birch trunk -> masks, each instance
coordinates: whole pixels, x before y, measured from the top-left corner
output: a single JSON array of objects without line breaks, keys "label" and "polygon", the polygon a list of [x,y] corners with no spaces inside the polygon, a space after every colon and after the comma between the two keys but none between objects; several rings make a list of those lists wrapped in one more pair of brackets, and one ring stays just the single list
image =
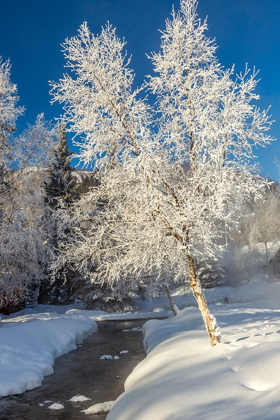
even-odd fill
[{"label": "birch trunk", "polygon": [[170,291],[167,285],[165,286],[166,288],[166,290],[169,301],[172,311],[175,317],[177,314],[175,307],[174,302],[171,296]]},{"label": "birch trunk", "polygon": [[210,340],[212,346],[214,346],[220,342],[220,337],[219,330],[216,323],[214,316],[210,313],[203,291],[201,287],[200,281],[197,277],[196,269],[194,261],[192,257],[188,255],[187,260],[189,268],[189,280],[192,291],[202,315]]}]

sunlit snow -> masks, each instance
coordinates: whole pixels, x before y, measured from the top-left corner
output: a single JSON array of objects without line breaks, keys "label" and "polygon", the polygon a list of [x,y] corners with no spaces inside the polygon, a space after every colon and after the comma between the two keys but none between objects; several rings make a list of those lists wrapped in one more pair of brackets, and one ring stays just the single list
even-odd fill
[{"label": "sunlit snow", "polygon": [[109,401],[107,402],[96,404],[90,407],[86,410],[84,410],[82,411],[86,414],[95,414],[103,412],[106,413],[110,411],[115,402],[116,401]]},{"label": "sunlit snow", "polygon": [[[279,305],[280,285],[275,283],[259,285],[254,284],[236,288],[231,293],[230,288],[220,288],[209,291],[215,304],[211,305],[211,310],[215,315],[222,331],[222,342],[215,347],[211,347],[198,309],[191,307],[183,309],[177,317],[162,321],[154,320],[148,321],[143,327],[144,341],[147,357],[137,365],[125,382],[125,391],[117,400],[106,420],[143,420],[148,419],[159,420],[168,419],[185,420],[186,418],[200,420],[227,420],[232,419],[245,420],[275,420],[280,418],[280,403],[279,399],[280,379],[280,309]],[[232,304],[221,303],[221,295],[226,292],[231,298]],[[250,302],[250,292],[254,302]]]}]

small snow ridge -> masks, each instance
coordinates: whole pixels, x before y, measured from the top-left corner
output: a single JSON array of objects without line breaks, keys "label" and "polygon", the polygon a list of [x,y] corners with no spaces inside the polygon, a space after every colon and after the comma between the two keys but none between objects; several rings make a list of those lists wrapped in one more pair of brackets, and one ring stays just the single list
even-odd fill
[{"label": "small snow ridge", "polygon": [[262,392],[269,390],[271,387],[272,386],[266,383],[258,382],[248,382],[243,384],[244,387],[249,389],[253,391]]},{"label": "small snow ridge", "polygon": [[114,405],[115,401],[109,401],[107,402],[96,404],[92,406],[85,410],[81,410],[86,414],[93,414],[102,413],[100,412],[108,413]]},{"label": "small snow ridge", "polygon": [[121,354],[127,354],[130,352],[128,350],[124,350],[119,353]]},{"label": "small snow ridge", "polygon": [[121,331],[123,332],[142,332],[142,328],[140,327],[134,327],[130,329],[125,329]]},{"label": "small snow ridge", "polygon": [[64,405],[63,405],[59,403],[55,403],[50,406],[48,408],[52,410],[60,410],[64,409]]},{"label": "small snow ridge", "polygon": [[91,400],[91,399],[79,394],[75,396],[70,399],[69,401],[74,402],[81,402]]}]

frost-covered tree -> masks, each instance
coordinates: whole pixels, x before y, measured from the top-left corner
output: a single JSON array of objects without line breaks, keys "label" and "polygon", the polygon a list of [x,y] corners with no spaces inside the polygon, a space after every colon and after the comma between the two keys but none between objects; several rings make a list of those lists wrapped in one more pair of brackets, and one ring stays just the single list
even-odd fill
[{"label": "frost-covered tree", "polygon": [[268,244],[270,241],[279,240],[280,214],[280,198],[278,194],[274,191],[270,190],[266,195],[263,200],[259,200],[254,203],[253,210],[253,215],[249,239],[250,243],[253,247],[259,243],[263,243],[265,250],[265,263],[268,273],[269,253],[269,249]]},{"label": "frost-covered tree", "polygon": [[[17,302],[23,299],[31,287],[38,285],[43,278],[45,267],[49,260],[50,253],[47,239],[49,226],[45,219],[45,187],[44,183],[46,176],[44,169],[50,155],[51,144],[49,132],[45,127],[42,115],[37,118],[35,125],[28,128],[17,138],[10,139],[10,164],[6,169],[6,173],[9,178],[9,183],[2,196],[1,217],[0,227],[1,231],[0,252],[0,306],[13,302]],[[11,163],[18,168],[11,169]]]},{"label": "frost-covered tree", "polygon": [[2,168],[6,166],[10,158],[10,148],[9,139],[10,141],[9,133],[12,133],[16,131],[16,121],[19,116],[24,112],[23,108],[17,106],[18,99],[17,92],[17,86],[11,82],[10,78],[11,74],[11,66],[9,61],[3,62],[3,61],[0,55],[0,167]]},{"label": "frost-covered tree", "polygon": [[244,282],[249,281],[255,273],[263,267],[266,266],[268,274],[268,264],[271,257],[271,252],[275,245],[275,241],[279,241],[280,236],[279,209],[280,202],[279,191],[279,186],[271,182],[261,199],[256,200],[252,199],[240,208],[240,223],[231,233],[231,239],[229,243],[229,253],[228,264],[231,265],[230,275],[231,279],[238,280]]},{"label": "frost-covered tree", "polygon": [[10,203],[13,192],[11,173],[9,170],[9,165],[11,161],[11,136],[16,130],[16,119],[23,113],[23,109],[17,106],[18,99],[16,85],[12,83],[10,78],[11,74],[11,66],[9,62],[10,61],[4,62],[0,56],[0,236],[1,240],[0,259],[0,306],[1,306],[4,287],[6,287],[5,280],[5,275],[7,270],[3,259],[6,254],[3,255],[4,242],[4,238],[7,232],[7,217],[9,217],[11,211],[10,207]]},{"label": "frost-covered tree", "polygon": [[22,172],[21,176],[17,178],[17,173],[12,174],[14,178],[13,183],[14,193],[12,197],[12,209],[5,223],[5,228],[1,233],[0,255],[1,255],[1,281],[0,302],[5,304],[22,300],[28,292],[28,288],[39,284],[43,277],[45,266],[48,261],[48,251],[46,227],[44,221],[44,199],[45,193],[42,175],[39,171],[32,172],[29,170]]},{"label": "frost-covered tree", "polygon": [[[89,86],[84,91],[84,96],[79,97],[78,101],[81,101],[81,109],[86,110],[87,130],[91,131],[93,137],[98,137],[98,144],[92,139],[92,145],[88,146],[87,142],[83,143],[85,147],[81,152],[80,157],[86,164],[92,162],[92,151],[101,167],[101,162],[108,167],[114,167],[114,163],[119,161],[121,155],[131,156],[132,138],[127,132],[131,123],[130,118],[134,119],[139,131],[137,135],[138,142],[142,136],[142,131],[147,119],[145,103],[136,99],[136,93],[131,91],[131,86],[133,79],[133,72],[125,65],[126,59],[121,55],[124,43],[118,40],[110,26],[104,28],[101,35],[94,40],[95,47],[91,41],[91,35],[85,23],[80,30],[80,36],[82,41],[90,50],[84,63],[82,55],[77,57],[78,62],[82,62],[79,70],[81,78],[74,81],[76,92],[83,90],[83,78],[86,77],[89,81]],[[108,74],[97,74],[96,79],[91,67],[91,56],[99,53],[99,49],[103,49],[103,54],[107,57],[103,64],[108,70]],[[75,118],[76,110],[73,110],[73,119],[71,110],[72,106],[69,102],[69,112],[64,115],[65,122],[71,127]],[[79,126],[75,126],[76,134],[83,134],[86,128],[83,114]],[[104,95],[104,90],[109,84],[114,96],[113,102]],[[62,82],[68,90],[73,80],[66,75]],[[68,40],[70,49],[75,49],[75,45],[81,41],[77,38]],[[132,154],[137,156],[138,152],[136,143]],[[84,208],[83,204],[77,203],[76,208]],[[107,67],[107,60],[112,64],[112,68]],[[105,106],[99,107],[100,100],[104,102]],[[82,213],[82,220],[78,219],[83,227],[84,223]],[[106,108],[106,100],[110,105]],[[124,116],[123,122],[120,115]],[[80,228],[84,235],[84,229]],[[74,54],[78,53],[77,49]],[[95,85],[97,79],[97,87]],[[117,92],[113,93],[117,88]]]},{"label": "frost-covered tree", "polygon": [[27,129],[22,132],[19,136],[14,138],[12,142],[12,158],[14,166],[20,170],[19,173],[23,170],[29,170],[34,171],[35,168],[45,170],[51,166],[54,159],[54,153],[56,141],[56,131],[48,121],[46,121],[43,112],[37,116],[34,125],[28,124]]},{"label": "frost-covered tree", "polygon": [[[209,311],[197,272],[197,264],[202,260],[214,259],[223,248],[221,237],[239,222],[235,211],[253,195],[261,197],[264,181],[258,176],[256,167],[250,165],[254,145],[264,146],[272,140],[267,133],[271,124],[267,112],[260,110],[254,103],[259,97],[254,93],[257,73],[246,68],[244,73],[234,76],[234,69],[223,70],[216,57],[216,44],[204,35],[208,25],[197,18],[197,0],[181,0],[180,13],[173,13],[162,34],[161,51],[151,56],[155,72],[145,86],[156,96],[157,130],[153,128],[154,117],[146,102],[138,98],[138,90],[133,91],[133,74],[129,67],[130,61],[123,52],[124,44],[115,34],[115,30],[108,26],[97,37],[91,34],[86,24],[81,25],[78,36],[65,40],[64,51],[72,75],[66,74],[52,89],[54,99],[64,103],[65,119],[72,131],[84,135],[80,148],[80,159],[86,163],[96,161],[100,167],[100,186],[91,190],[93,220],[90,236],[84,238],[81,231],[74,234],[76,249],[70,245],[67,251],[74,253],[77,266],[90,273],[89,254],[97,268],[91,278],[113,283],[121,281],[141,282],[150,277],[152,283],[187,278],[202,314],[212,345],[219,343],[219,330],[214,317]],[[114,164],[102,170],[103,161],[110,160],[114,155]],[[98,211],[101,203],[105,204],[102,211]]]},{"label": "frost-covered tree", "polygon": [[10,189],[10,171],[7,171],[12,158],[11,155],[11,134],[16,131],[16,120],[23,112],[23,108],[17,106],[18,99],[17,92],[17,86],[11,82],[10,78],[11,74],[11,66],[9,61],[4,62],[0,56],[0,204],[1,214],[3,217],[3,207],[7,200],[7,195]]}]

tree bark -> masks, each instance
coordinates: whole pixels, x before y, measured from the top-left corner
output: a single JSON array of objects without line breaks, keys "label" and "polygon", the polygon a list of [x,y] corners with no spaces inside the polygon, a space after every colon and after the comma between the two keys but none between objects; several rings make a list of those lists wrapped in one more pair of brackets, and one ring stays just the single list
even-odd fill
[{"label": "tree bark", "polygon": [[197,277],[196,269],[194,261],[192,257],[188,255],[187,260],[189,268],[189,280],[192,291],[202,315],[205,324],[210,340],[212,346],[214,346],[220,342],[219,330],[218,329],[215,318],[211,314],[208,307],[203,291],[201,287],[200,281]]},{"label": "tree bark", "polygon": [[171,308],[174,315],[175,317],[177,314],[173,300],[171,296],[170,291],[167,285],[165,285],[167,294]]}]

